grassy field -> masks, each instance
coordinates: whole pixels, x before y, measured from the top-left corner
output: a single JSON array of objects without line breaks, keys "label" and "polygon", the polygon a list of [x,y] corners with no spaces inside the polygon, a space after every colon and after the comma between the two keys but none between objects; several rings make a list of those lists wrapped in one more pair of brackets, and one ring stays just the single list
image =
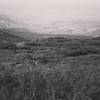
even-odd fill
[{"label": "grassy field", "polygon": [[26,48],[21,49],[17,48],[16,47],[16,52],[13,51],[8,49],[4,50],[0,49],[0,99],[3,100],[100,100],[100,42],[99,38],[91,39],[82,39],[77,38],[73,39],[69,38],[55,37],[56,38],[52,38],[44,39],[25,44]]},{"label": "grassy field", "polygon": [[1,49],[0,52],[0,62],[7,61],[15,55],[14,51],[10,50]]}]

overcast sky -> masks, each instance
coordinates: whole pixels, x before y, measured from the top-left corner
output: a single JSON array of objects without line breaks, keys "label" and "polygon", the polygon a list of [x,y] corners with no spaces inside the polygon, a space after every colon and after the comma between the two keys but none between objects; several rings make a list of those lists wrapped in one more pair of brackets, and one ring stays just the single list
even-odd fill
[{"label": "overcast sky", "polygon": [[18,19],[21,20],[28,22],[40,24],[51,23],[55,21],[65,20],[80,19],[90,19],[99,20],[100,14],[99,12],[100,8],[100,0],[0,0],[0,13],[3,14],[8,14],[13,17]]}]

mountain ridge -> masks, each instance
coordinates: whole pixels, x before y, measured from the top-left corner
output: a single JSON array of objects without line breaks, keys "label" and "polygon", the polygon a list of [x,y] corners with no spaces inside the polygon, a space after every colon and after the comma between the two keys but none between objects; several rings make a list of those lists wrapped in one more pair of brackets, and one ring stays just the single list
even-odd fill
[{"label": "mountain ridge", "polygon": [[59,22],[53,23],[51,25],[44,27],[39,26],[41,25],[35,25],[37,26],[33,25],[34,26],[23,24],[24,23],[20,23],[22,24],[18,23],[12,19],[7,16],[3,15],[1,15],[0,18],[0,29],[6,32],[10,32],[8,33],[18,36],[22,38],[25,38],[27,40],[33,40],[45,38],[52,37],[71,37],[71,36],[76,38],[77,37],[89,38],[90,37],[99,37],[100,35],[100,31],[99,27],[100,25],[98,21],[98,23],[94,22],[82,21],[70,22],[68,23],[63,21]]}]

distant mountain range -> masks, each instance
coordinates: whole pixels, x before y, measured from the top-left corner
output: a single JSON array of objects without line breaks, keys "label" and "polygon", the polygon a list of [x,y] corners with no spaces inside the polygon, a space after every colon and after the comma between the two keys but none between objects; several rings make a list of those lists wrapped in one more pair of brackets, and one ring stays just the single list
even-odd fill
[{"label": "distant mountain range", "polygon": [[0,48],[4,47],[5,45],[12,44],[17,42],[26,41],[23,37],[18,36],[16,33],[16,36],[14,31],[13,33],[13,29],[15,29],[15,28],[19,30],[20,25],[15,23],[15,22],[7,17],[2,15],[1,17],[0,15]]},{"label": "distant mountain range", "polygon": [[4,33],[12,35],[11,34],[14,36],[15,34],[15,36],[25,38],[27,40],[34,39],[42,36],[42,35],[35,32],[32,32],[29,28],[29,26],[21,23],[16,23],[18,22],[14,21],[6,16],[4,15],[0,15],[0,34],[4,34]]},{"label": "distant mountain range", "polygon": [[[9,18],[9,17],[4,15],[0,15],[0,37],[2,33],[3,34],[8,34],[6,35],[10,34],[9,36],[13,35],[13,37],[15,36],[16,38],[16,36],[20,38],[23,38],[27,40],[31,40],[44,38],[51,37],[71,37],[69,38],[76,37],[84,37],[84,38],[92,36],[92,37],[96,37],[100,36],[100,22],[92,21],[75,21],[71,22],[61,21],[53,23],[49,25],[42,27],[44,26],[38,25],[28,25],[21,23],[19,23],[15,21],[14,20]],[[13,39],[12,39],[13,41],[15,40]],[[22,40],[24,39],[20,39]]]},{"label": "distant mountain range", "polygon": [[96,36],[100,36],[100,21],[83,21],[85,20],[81,21],[79,20],[77,21],[60,21],[53,23],[50,24],[46,26],[42,27],[42,26],[38,29],[36,29],[40,32],[44,33],[59,34],[65,34],[70,35],[68,34],[73,35],[78,35],[91,36],[95,37]]}]

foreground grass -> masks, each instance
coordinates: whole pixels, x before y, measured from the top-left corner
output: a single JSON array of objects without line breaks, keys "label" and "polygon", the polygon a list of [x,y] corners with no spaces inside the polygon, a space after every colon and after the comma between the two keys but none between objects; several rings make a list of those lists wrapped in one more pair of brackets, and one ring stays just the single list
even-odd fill
[{"label": "foreground grass", "polygon": [[[37,45],[36,43],[34,47],[32,43],[30,47],[31,48],[31,52],[23,52],[23,50],[19,51],[10,58],[9,61],[5,60],[4,59],[0,65],[0,100],[100,100],[100,95],[99,97],[100,91],[100,55],[99,50],[100,50],[99,46],[94,45],[89,42],[84,43],[83,41],[80,45],[79,41],[75,43],[75,40],[70,42],[66,41],[65,44],[61,39],[60,41],[52,39],[54,40],[51,41],[43,42],[42,41],[40,45],[36,46]],[[71,42],[71,46],[67,46],[70,44]],[[53,44],[50,43],[52,42]]]}]

